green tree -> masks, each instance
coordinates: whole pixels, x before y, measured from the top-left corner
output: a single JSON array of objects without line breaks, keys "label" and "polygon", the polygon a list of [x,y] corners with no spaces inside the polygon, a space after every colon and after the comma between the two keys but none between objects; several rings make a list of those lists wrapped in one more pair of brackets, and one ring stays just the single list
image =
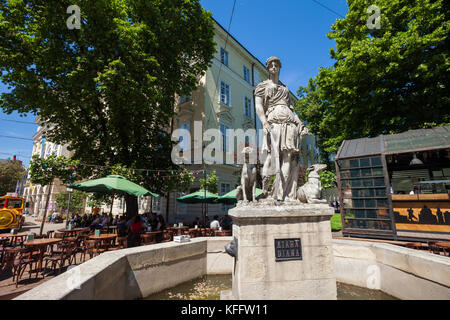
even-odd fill
[{"label": "green tree", "polygon": [[[70,213],[79,213],[81,214],[84,208],[85,193],[81,191],[77,190],[75,190],[75,191],[71,193],[70,200],[70,207],[69,209]],[[66,213],[67,212],[69,193],[67,192],[61,192],[56,195],[56,205],[60,208],[62,213]]]},{"label": "green tree", "polygon": [[61,180],[63,184],[68,184],[77,180],[83,177],[83,173],[86,176],[86,172],[82,170],[77,171],[76,169],[79,163],[78,160],[69,159],[63,156],[57,156],[53,154],[46,158],[42,158],[34,154],[30,162],[29,173],[30,182],[34,184],[39,184],[43,186],[49,186],[46,200],[45,209],[40,229],[40,235],[42,235],[43,229],[47,214],[48,204],[54,180],[57,179]]},{"label": "green tree", "polygon": [[328,140],[333,134],[333,128],[335,128],[336,119],[331,107],[325,98],[317,83],[313,78],[309,79],[307,87],[300,87],[297,93],[299,97],[295,107],[299,114],[300,118],[308,121],[308,128],[315,134],[317,146],[319,148],[319,152],[321,163],[326,164],[328,169],[334,171],[335,165],[330,159],[330,154],[335,151],[335,142]]},{"label": "green tree", "polygon": [[[348,0],[349,11],[344,19],[338,19],[327,36],[336,41],[336,50],[330,49],[331,58],[335,60],[333,67],[321,68],[316,78],[310,81],[307,87],[300,87],[301,97],[298,106],[302,118],[308,121],[312,132],[319,135],[321,143],[327,152],[336,152],[344,139],[348,139],[400,132],[412,129],[448,124],[450,120],[449,109],[450,105],[449,92],[450,66],[449,49],[450,12],[444,0]],[[381,16],[380,28],[369,29],[367,23],[373,12],[367,13],[368,6],[373,4],[380,8]]]},{"label": "green tree", "polygon": [[201,187],[201,189],[205,189],[206,187],[206,190],[212,193],[218,193],[218,178],[216,175],[216,171],[214,170],[208,173],[205,180],[204,178],[200,179]]},{"label": "green tree", "polygon": [[327,170],[324,170],[320,172],[320,179],[322,188],[325,189],[335,188],[337,186],[336,177],[335,173],[331,171]]},{"label": "green tree", "polygon": [[[171,161],[172,141],[168,133],[173,114],[175,94],[184,95],[194,90],[200,77],[208,67],[215,51],[214,30],[211,14],[203,9],[198,0],[160,0],[156,1],[140,0],[50,0],[46,1],[0,1],[0,61],[1,81],[12,88],[10,92],[1,94],[0,106],[7,114],[16,111],[20,113],[35,112],[42,122],[49,124],[46,134],[47,139],[58,144],[67,144],[73,153],[72,158],[95,166],[110,166],[121,164],[127,168],[178,169]],[[69,29],[65,23],[69,16],[66,11],[70,5],[78,5],[81,10],[81,29]],[[155,174],[140,174],[139,179],[143,186],[156,193],[161,193],[162,185]],[[136,213],[137,197],[127,196],[127,214]]]},{"label": "green tree", "polygon": [[9,160],[0,162],[0,196],[6,195],[9,192],[16,192],[16,187],[17,181],[20,181],[26,175],[26,171],[22,164],[18,161]]},{"label": "green tree", "polygon": [[109,206],[112,204],[112,200],[110,195],[106,194],[97,193],[93,193],[89,195],[87,202],[87,206],[91,207],[92,208],[96,207],[100,207],[103,205]]}]

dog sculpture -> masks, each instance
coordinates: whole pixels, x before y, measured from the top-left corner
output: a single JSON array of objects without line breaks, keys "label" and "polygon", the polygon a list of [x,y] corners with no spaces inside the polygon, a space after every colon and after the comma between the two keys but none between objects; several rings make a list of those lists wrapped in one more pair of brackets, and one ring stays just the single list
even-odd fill
[{"label": "dog sculpture", "polygon": [[249,164],[249,156],[253,150],[251,147],[244,147],[242,152],[245,158],[241,174],[241,185],[237,187],[237,192],[236,197],[237,201],[243,200],[245,201],[254,201],[256,194],[256,183],[257,169],[256,164]]},{"label": "dog sculpture", "polygon": [[327,168],[327,164],[314,164],[306,169],[306,173],[308,176],[308,181],[303,185],[297,189],[297,199],[304,203],[325,203],[328,201],[320,199],[322,187],[321,189],[320,172]]}]

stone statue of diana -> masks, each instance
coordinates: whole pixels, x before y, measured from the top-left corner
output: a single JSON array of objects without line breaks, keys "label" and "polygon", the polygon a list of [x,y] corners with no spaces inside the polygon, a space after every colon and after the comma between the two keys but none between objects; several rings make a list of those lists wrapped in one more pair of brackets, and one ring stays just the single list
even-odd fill
[{"label": "stone statue of diana", "polygon": [[[269,57],[266,62],[266,67],[269,73],[269,79],[258,84],[255,90],[255,102],[256,112],[263,126],[264,132],[262,151],[268,153],[262,170],[263,186],[263,197],[273,196],[274,199],[280,201],[297,199],[297,183],[300,163],[299,162],[300,144],[302,137],[308,134],[308,130],[299,119],[290,101],[290,93],[288,88],[279,82],[279,75],[281,67],[281,62],[279,58],[275,57]],[[273,175],[276,176],[272,195],[268,195],[269,184]]]}]

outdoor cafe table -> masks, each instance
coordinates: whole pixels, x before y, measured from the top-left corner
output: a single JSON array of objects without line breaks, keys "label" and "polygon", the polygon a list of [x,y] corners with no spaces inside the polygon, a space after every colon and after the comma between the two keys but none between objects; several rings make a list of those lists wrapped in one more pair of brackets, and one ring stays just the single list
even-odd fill
[{"label": "outdoor cafe table", "polygon": [[58,229],[58,232],[61,232],[66,234],[70,234],[74,233],[78,234],[84,231],[89,230],[89,226],[88,228],[72,228],[71,230],[67,229]]},{"label": "outdoor cafe table", "polygon": [[231,236],[231,230],[224,230],[220,231],[218,230],[214,230],[215,232],[215,236]]},{"label": "outdoor cafe table", "polygon": [[437,242],[434,244],[438,247],[443,249],[444,250],[444,254],[446,254],[450,256],[450,242]]},{"label": "outdoor cafe table", "polygon": [[435,245],[445,248],[450,249],[450,242],[436,242]]},{"label": "outdoor cafe table", "polygon": [[176,233],[173,235],[181,235],[185,234],[182,232],[185,230],[189,230],[189,227],[187,226],[183,226],[181,227],[168,227],[166,228],[172,230]]},{"label": "outdoor cafe table", "polygon": [[117,234],[113,234],[109,233],[111,234],[101,234],[97,236],[93,235],[90,235],[89,238],[90,239],[92,240],[103,241],[107,242],[108,244],[106,247],[106,251],[109,247],[109,243],[111,243],[106,241],[108,240],[112,240],[116,238],[117,236]]},{"label": "outdoor cafe table", "polygon": [[149,235],[150,240],[149,241],[148,239],[149,243],[157,242],[160,240],[161,240],[162,231],[154,231],[150,232],[146,232],[142,235]]},{"label": "outdoor cafe table", "polygon": [[12,234],[10,233],[0,234],[0,238],[10,238],[12,243],[16,244],[17,238],[22,237],[27,237],[28,235],[28,233],[26,232],[21,232],[23,233]]},{"label": "outdoor cafe table", "polygon": [[62,241],[62,239],[54,238],[44,238],[40,239],[36,239],[24,242],[23,245],[26,246],[33,246],[38,248],[39,250],[39,255],[38,264],[37,268],[39,273],[41,271],[42,263],[47,246],[52,245],[58,243]]}]

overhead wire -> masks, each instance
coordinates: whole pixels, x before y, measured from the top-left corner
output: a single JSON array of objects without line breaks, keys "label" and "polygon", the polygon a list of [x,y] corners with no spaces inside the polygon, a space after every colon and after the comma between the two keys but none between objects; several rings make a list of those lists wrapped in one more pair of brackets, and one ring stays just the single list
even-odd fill
[{"label": "overhead wire", "polygon": [[321,6],[327,10],[341,17],[341,18],[345,18],[345,16],[344,16],[332,9],[327,6],[316,0],[312,0],[312,1]]}]

